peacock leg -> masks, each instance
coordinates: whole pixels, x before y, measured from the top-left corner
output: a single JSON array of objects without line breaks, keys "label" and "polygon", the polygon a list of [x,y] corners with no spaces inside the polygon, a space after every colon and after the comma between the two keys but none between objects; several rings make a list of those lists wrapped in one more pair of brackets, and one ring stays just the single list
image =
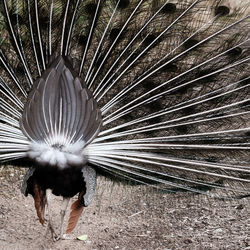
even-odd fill
[{"label": "peacock leg", "polygon": [[60,229],[60,233],[57,239],[57,240],[62,239],[66,238],[65,237],[63,234],[63,224],[65,216],[66,210],[68,206],[70,199],[71,198],[67,198],[63,197],[63,201],[62,202],[60,214],[61,214],[61,220]]},{"label": "peacock leg", "polygon": [[46,192],[47,203],[48,219],[47,231],[50,230],[51,234],[53,239],[56,240],[58,237],[56,233],[55,232],[54,228],[52,224],[52,218],[51,205],[51,201],[52,191],[51,189],[47,189]]}]

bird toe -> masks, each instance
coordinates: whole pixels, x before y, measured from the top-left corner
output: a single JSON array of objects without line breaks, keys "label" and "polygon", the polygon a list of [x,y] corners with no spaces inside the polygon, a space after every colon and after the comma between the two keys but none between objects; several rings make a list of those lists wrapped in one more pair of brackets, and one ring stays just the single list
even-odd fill
[{"label": "bird toe", "polygon": [[72,240],[77,238],[73,235],[65,234],[64,234],[61,236],[61,239],[66,240]]}]

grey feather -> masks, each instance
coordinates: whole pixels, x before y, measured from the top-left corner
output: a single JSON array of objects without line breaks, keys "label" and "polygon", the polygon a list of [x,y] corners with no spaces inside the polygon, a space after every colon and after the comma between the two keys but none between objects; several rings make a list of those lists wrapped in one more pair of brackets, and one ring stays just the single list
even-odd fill
[{"label": "grey feather", "polygon": [[30,167],[26,172],[23,179],[21,187],[21,192],[26,196],[28,195],[27,190],[27,183],[30,177],[32,177],[35,170],[35,168],[34,167]]},{"label": "grey feather", "polygon": [[[48,70],[43,74],[38,82],[34,87],[35,91],[31,92],[25,105],[24,114],[20,122],[20,125],[25,135],[37,142],[44,142],[44,134],[48,137],[55,137],[54,133],[59,130],[59,126],[62,126],[61,135],[67,138],[72,138],[75,134],[72,144],[80,139],[85,140],[86,139],[85,144],[89,143],[89,140],[101,126],[101,119],[95,119],[96,113],[99,112],[96,103],[93,107],[94,100],[91,96],[90,92],[86,90],[86,86],[82,83],[80,83],[80,79],[75,77],[72,70],[62,57],[58,57]],[[62,101],[62,111],[61,124],[59,124],[60,108],[59,110],[60,101]],[[81,98],[81,92],[84,91],[85,98]],[[91,132],[86,128],[95,128]],[[88,135],[87,139],[85,135]],[[85,110],[82,109],[83,106]]]},{"label": "grey feather", "polygon": [[92,201],[94,197],[96,187],[97,183],[97,178],[95,169],[87,165],[82,168],[82,172],[85,184],[86,184],[86,192],[83,197],[84,201],[84,205],[85,207],[89,206],[89,205]]}]

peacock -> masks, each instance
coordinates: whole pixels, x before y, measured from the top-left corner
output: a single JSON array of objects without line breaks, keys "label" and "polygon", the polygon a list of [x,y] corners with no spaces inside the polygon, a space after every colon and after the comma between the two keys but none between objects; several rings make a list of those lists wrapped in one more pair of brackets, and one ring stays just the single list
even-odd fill
[{"label": "peacock", "polygon": [[[41,224],[46,224],[55,240],[65,238],[74,229],[83,210],[93,200],[97,183],[97,175],[103,175],[116,180],[124,180],[168,192],[191,192],[221,199],[238,199],[248,197],[250,193],[250,152],[250,1],[210,0],[24,0],[1,0],[0,8],[0,164],[11,163],[15,165],[28,167],[22,186],[23,195],[32,195],[37,215]],[[51,218],[52,194],[63,197],[60,232],[56,232]],[[71,198],[78,195],[77,199],[72,203],[66,234],[63,229],[65,213]],[[47,208],[48,218],[44,215]]]}]

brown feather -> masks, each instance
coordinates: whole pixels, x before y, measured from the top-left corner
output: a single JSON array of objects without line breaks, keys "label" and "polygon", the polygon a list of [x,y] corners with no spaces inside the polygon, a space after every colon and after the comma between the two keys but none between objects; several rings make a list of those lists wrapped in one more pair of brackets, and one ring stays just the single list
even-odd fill
[{"label": "brown feather", "polygon": [[47,203],[46,195],[45,193],[40,187],[37,183],[34,183],[34,188],[33,186],[34,194],[33,196],[34,200],[34,204],[36,209],[37,215],[41,224],[44,225],[45,221],[44,215],[45,213],[45,207]]},{"label": "brown feather", "polygon": [[80,216],[81,216],[83,210],[83,206],[79,200],[77,200],[72,204],[71,209],[71,211],[70,216],[68,222],[67,231],[66,229],[66,234],[70,233],[75,227],[78,221]]},{"label": "brown feather", "polygon": [[67,234],[73,231],[74,227],[75,228],[78,221],[82,213],[84,206],[82,201],[84,193],[86,192],[81,192],[79,195],[78,199],[71,205],[71,211],[66,232],[66,234]]}]

